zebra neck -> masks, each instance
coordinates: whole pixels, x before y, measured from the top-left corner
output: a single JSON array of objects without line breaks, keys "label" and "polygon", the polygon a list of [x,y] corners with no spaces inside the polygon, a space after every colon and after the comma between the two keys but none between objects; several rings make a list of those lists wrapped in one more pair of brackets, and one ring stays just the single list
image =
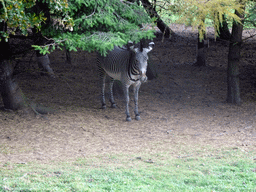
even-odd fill
[{"label": "zebra neck", "polygon": [[139,77],[135,78],[137,77],[134,78],[133,76],[139,76],[140,75],[138,66],[134,63],[130,64],[129,63],[128,71],[128,75],[130,79],[130,80],[134,81],[138,81],[139,79]]}]

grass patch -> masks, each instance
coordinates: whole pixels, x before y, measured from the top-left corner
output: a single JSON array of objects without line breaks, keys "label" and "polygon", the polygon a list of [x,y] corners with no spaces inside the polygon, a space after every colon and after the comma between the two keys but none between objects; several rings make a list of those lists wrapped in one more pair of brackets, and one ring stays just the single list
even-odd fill
[{"label": "grass patch", "polygon": [[45,164],[38,164],[34,163],[24,164],[16,164],[6,163],[0,169],[0,191],[148,191],[238,191],[256,191],[256,152],[246,152],[239,149],[230,149],[223,151],[212,151],[211,155],[195,155],[172,157],[167,154],[156,154],[136,156],[131,157],[127,155],[119,156],[106,156],[96,157],[89,159],[82,159],[72,162],[68,162]]}]

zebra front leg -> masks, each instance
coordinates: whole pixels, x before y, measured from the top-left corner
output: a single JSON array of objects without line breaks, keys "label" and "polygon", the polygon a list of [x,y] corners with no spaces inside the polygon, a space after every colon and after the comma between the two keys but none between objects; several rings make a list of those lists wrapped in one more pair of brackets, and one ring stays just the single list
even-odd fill
[{"label": "zebra front leg", "polygon": [[134,98],[135,108],[134,112],[135,114],[135,118],[136,120],[140,120],[140,118],[141,120],[140,115],[138,111],[138,94],[141,83],[140,83],[136,85],[134,85]]},{"label": "zebra front leg", "polygon": [[123,86],[125,101],[125,107],[127,118],[126,116],[126,121],[131,121],[131,119],[129,111],[129,86],[124,86],[126,85]]},{"label": "zebra front leg", "polygon": [[105,94],[105,84],[106,74],[103,70],[100,74],[100,75],[102,79],[102,84],[101,95],[102,109],[106,109]]},{"label": "zebra front leg", "polygon": [[116,108],[116,105],[114,99],[113,92],[113,88],[114,80],[115,79],[111,78],[110,85],[110,98],[111,106],[112,108]]}]

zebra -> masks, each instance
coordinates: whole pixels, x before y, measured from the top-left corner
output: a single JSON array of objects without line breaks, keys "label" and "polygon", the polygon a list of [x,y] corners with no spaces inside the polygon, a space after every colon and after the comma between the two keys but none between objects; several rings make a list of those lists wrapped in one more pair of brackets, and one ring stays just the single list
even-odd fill
[{"label": "zebra", "polygon": [[128,47],[119,47],[115,46],[113,50],[108,53],[106,57],[100,56],[99,54],[97,61],[99,72],[101,79],[102,83],[101,96],[102,109],[106,109],[105,96],[105,83],[106,75],[110,76],[110,100],[112,108],[116,108],[116,106],[113,95],[113,85],[115,79],[121,81],[123,89],[125,99],[125,103],[126,121],[131,121],[129,110],[129,88],[132,84],[134,89],[134,95],[135,109],[134,111],[136,120],[140,120],[140,115],[138,111],[138,92],[142,82],[146,82],[147,80],[146,72],[147,68],[148,53],[152,50],[154,46],[154,42],[150,42],[148,48],[134,48],[133,43],[128,43]]}]

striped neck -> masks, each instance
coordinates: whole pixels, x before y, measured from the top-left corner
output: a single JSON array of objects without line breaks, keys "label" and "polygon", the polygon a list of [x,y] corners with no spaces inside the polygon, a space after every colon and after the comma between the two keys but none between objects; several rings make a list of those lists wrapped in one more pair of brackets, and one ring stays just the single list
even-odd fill
[{"label": "striped neck", "polygon": [[130,80],[135,81],[135,82],[139,80],[141,78],[135,79],[133,79],[132,76],[139,76],[140,74],[139,69],[135,62],[130,63],[132,64],[129,63],[128,70],[128,75],[130,79]]}]

